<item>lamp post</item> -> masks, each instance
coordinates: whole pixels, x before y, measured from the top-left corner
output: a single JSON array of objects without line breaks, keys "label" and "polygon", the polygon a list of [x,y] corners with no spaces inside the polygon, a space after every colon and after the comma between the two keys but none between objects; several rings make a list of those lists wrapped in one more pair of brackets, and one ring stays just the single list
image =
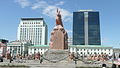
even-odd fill
[{"label": "lamp post", "polygon": [[22,49],[23,43],[21,43],[21,49],[20,53],[21,51],[21,57],[22,55]]}]

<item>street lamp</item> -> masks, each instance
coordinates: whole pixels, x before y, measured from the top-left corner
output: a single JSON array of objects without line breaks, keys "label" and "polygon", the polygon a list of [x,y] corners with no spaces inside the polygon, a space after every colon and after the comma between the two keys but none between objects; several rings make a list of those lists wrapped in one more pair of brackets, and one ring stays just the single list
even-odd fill
[{"label": "street lamp", "polygon": [[22,55],[22,49],[23,43],[21,43],[21,57]]}]

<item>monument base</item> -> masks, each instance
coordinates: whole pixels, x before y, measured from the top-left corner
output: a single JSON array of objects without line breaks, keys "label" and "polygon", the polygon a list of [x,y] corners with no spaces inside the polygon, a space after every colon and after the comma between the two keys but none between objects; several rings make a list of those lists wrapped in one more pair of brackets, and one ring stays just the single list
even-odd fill
[{"label": "monument base", "polygon": [[54,63],[67,59],[69,55],[69,51],[67,50],[58,50],[54,49],[50,49],[46,51],[43,56],[44,59]]}]

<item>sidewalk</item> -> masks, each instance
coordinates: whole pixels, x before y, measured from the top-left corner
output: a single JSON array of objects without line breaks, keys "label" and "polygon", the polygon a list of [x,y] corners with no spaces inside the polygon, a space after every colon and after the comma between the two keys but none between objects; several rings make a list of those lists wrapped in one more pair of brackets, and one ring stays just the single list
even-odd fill
[{"label": "sidewalk", "polygon": [[[82,67],[102,67],[100,66],[104,63],[101,62],[100,64],[86,64],[81,61],[77,61],[77,63],[76,65],[74,61],[68,62],[69,61],[64,61],[56,63],[52,63],[45,61],[44,61],[41,65],[39,60],[26,60],[26,62],[24,63],[19,63],[15,61],[12,61],[12,63],[9,63],[9,60],[4,60],[4,62],[0,62],[0,65],[9,65],[7,64],[14,65],[22,65],[29,66],[31,68],[69,68]],[[109,67],[111,67],[111,64],[108,64],[108,62],[103,62]]]}]

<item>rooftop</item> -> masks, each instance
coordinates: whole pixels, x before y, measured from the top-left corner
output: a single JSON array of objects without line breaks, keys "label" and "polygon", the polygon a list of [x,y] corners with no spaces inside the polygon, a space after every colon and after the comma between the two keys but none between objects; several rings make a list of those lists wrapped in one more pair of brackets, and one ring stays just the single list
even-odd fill
[{"label": "rooftop", "polygon": [[78,10],[81,11],[94,11],[91,9],[87,9],[89,10]]},{"label": "rooftop", "polygon": [[[113,48],[111,46],[99,45],[68,45],[71,47],[78,47],[85,48],[89,47],[98,48]],[[49,45],[34,45],[32,46],[28,46],[31,47],[49,47]]]},{"label": "rooftop", "polygon": [[34,45],[32,46],[28,46],[31,47],[49,47],[49,45]]},{"label": "rooftop", "polygon": [[21,20],[43,20],[43,18],[21,18]]},{"label": "rooftop", "polygon": [[72,47],[110,47],[113,48],[111,46],[101,45],[69,45]]},{"label": "rooftop", "polygon": [[79,10],[76,12],[96,12],[96,10],[89,9],[87,10]]}]

